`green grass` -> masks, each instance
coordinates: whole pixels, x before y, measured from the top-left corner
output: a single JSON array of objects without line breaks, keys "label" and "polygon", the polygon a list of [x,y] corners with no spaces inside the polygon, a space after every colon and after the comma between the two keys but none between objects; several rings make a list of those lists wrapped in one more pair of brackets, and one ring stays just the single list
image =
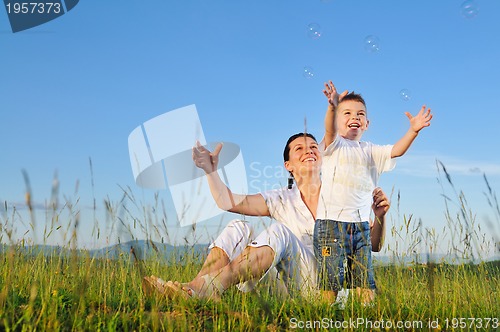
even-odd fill
[{"label": "green grass", "polygon": [[[448,225],[444,230],[424,229],[421,222],[398,212],[399,197],[394,201],[391,215],[397,215],[390,230],[395,242],[392,247],[386,245],[386,252],[394,258],[392,264],[375,266],[378,294],[373,306],[365,307],[351,297],[344,310],[316,301],[309,301],[296,297],[283,298],[273,294],[265,284],[252,293],[242,293],[233,288],[224,293],[221,302],[198,300],[169,300],[155,296],[144,296],[141,282],[145,265],[148,274],[154,274],[168,280],[188,281],[194,277],[201,266],[200,253],[193,252],[183,257],[182,262],[173,257],[151,256],[140,265],[128,252],[115,259],[93,258],[75,249],[77,240],[74,236],[79,223],[78,201],[74,204],[67,203],[61,208],[54,207],[48,218],[45,235],[62,227],[67,230],[67,249],[62,253],[55,251],[50,254],[26,250],[26,242],[16,243],[11,239],[16,222],[25,222],[17,211],[12,211],[5,202],[4,213],[0,215],[1,237],[8,244],[0,254],[0,330],[21,331],[246,331],[322,330],[326,328],[358,331],[453,331],[492,331],[500,329],[500,262],[484,262],[481,255],[486,252],[499,252],[498,236],[492,229],[481,230],[467,203],[464,193],[457,191],[443,165],[438,166],[445,204],[445,217]],[[157,203],[151,210],[139,204],[129,190],[124,190],[124,198],[118,203],[105,202],[112,228],[119,224],[136,229],[150,229],[155,235],[168,236],[162,204]],[[423,263],[419,253],[435,253],[443,241],[443,234],[447,234],[447,256],[453,260]],[[497,221],[500,225],[500,211],[495,193],[485,177],[487,188],[485,195]],[[29,212],[32,217],[29,224],[35,227],[34,214],[27,194]],[[135,206],[139,218],[131,211]],[[57,194],[58,188],[53,188],[52,192]],[[66,222],[62,215],[68,215]]]},{"label": "green grass", "polygon": [[[499,318],[500,296],[498,290],[500,283],[500,262],[485,262],[477,265],[465,264],[414,264],[407,266],[378,266],[376,272],[379,294],[373,307],[365,307],[351,299],[344,311],[330,306],[297,298],[281,298],[269,293],[267,288],[263,287],[254,293],[245,294],[233,289],[225,293],[220,303],[201,300],[168,300],[158,297],[145,297],[141,289],[141,275],[133,259],[124,255],[120,260],[94,259],[77,256],[68,259],[60,256],[32,255],[13,248],[1,256],[0,279],[0,329],[21,331],[42,330],[101,330],[146,331],[157,330],[180,331],[280,331],[302,326],[336,327],[335,324],[364,323],[355,327],[346,325],[351,330],[370,330],[370,324],[381,324],[390,320],[416,324],[420,321],[426,328],[430,321],[439,320],[444,331],[445,319],[460,318]],[[146,261],[152,273],[168,278],[190,280],[199,268],[199,263],[187,263],[180,266],[172,266],[159,258]],[[407,326],[406,330],[420,330],[418,325]],[[491,331],[496,321],[490,321]],[[195,256],[192,262],[200,262]]]}]

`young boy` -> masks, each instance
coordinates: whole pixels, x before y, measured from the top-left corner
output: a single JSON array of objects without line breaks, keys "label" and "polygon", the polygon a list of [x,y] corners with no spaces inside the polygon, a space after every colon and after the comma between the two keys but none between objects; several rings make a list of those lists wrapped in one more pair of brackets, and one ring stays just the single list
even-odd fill
[{"label": "young boy", "polygon": [[369,123],[365,101],[359,94],[343,92],[339,97],[333,84],[330,80],[323,91],[329,103],[325,118],[324,157],[322,172],[322,185],[313,238],[315,252],[318,262],[320,283],[323,294],[327,299],[334,299],[346,281],[347,288],[355,288],[363,303],[368,304],[374,299],[376,286],[373,274],[369,219],[372,200],[371,193],[376,186],[381,173],[392,170],[396,164],[394,158],[404,155],[422,128],[429,126],[432,118],[431,110],[423,106],[416,116],[405,113],[410,121],[410,128],[396,144],[383,146],[361,141],[362,135],[368,128]]}]

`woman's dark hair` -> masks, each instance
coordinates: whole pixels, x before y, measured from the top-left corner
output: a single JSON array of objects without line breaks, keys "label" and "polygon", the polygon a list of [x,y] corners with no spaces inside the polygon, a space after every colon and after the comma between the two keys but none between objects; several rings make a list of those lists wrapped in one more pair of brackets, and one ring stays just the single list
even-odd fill
[{"label": "woman's dark hair", "polygon": [[313,140],[317,142],[316,138],[312,135],[313,134],[302,132],[304,133],[298,133],[293,135],[289,138],[287,142],[283,153],[284,161],[288,161],[289,159],[290,147],[290,143],[296,139],[300,137],[309,137],[313,139]]}]

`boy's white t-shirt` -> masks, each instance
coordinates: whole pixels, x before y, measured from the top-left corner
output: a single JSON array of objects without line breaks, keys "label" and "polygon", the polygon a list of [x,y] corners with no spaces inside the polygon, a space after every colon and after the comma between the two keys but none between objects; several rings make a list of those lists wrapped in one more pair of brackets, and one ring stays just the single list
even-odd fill
[{"label": "boy's white t-shirt", "polygon": [[316,218],[350,222],[368,221],[371,213],[372,193],[376,186],[381,173],[392,170],[395,166],[395,159],[391,158],[391,152],[393,145],[378,145],[368,142],[350,140],[337,135],[334,141],[323,151],[322,180],[322,185]]}]

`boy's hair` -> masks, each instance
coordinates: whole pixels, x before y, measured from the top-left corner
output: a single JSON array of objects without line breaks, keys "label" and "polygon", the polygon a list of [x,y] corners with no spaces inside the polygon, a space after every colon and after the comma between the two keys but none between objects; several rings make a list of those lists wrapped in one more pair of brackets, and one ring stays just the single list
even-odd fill
[{"label": "boy's hair", "polygon": [[289,146],[291,142],[297,138],[302,137],[308,137],[312,138],[317,144],[317,140],[312,134],[304,132],[302,133],[298,133],[293,135],[289,138],[287,142],[283,153],[284,161],[288,161],[289,160],[290,146]]},{"label": "boy's hair", "polygon": [[362,103],[365,107],[366,109],[366,105],[365,101],[361,95],[356,93],[353,91],[352,91],[342,98],[339,102],[339,104],[345,101],[354,101]]}]

